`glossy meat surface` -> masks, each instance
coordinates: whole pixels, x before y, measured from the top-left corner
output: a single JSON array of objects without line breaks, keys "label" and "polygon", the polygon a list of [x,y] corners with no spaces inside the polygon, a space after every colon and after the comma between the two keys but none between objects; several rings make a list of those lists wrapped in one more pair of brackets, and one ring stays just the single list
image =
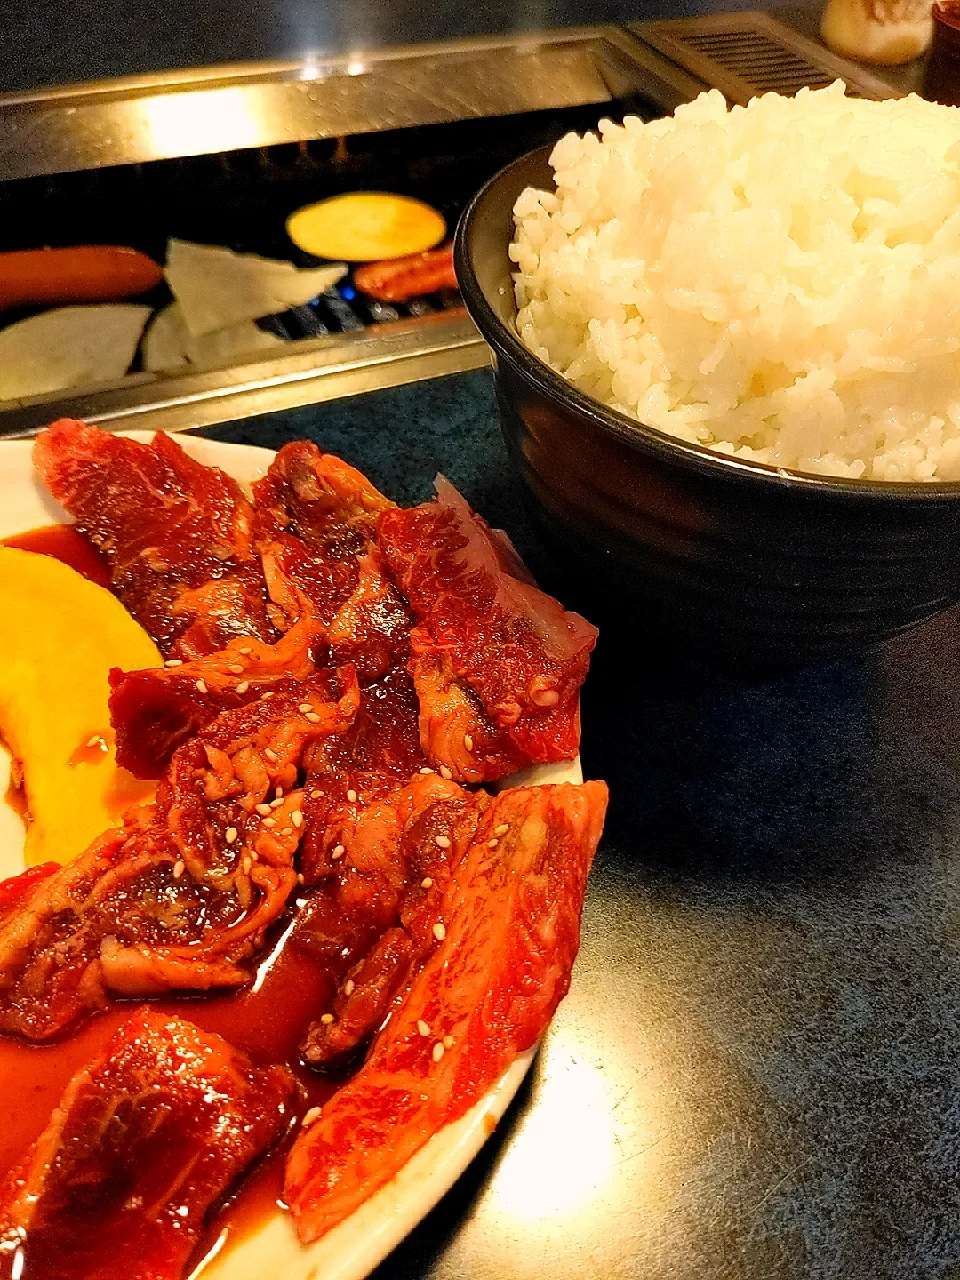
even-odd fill
[{"label": "glossy meat surface", "polygon": [[379,540],[395,580],[416,615],[410,667],[421,703],[421,736],[430,762],[448,767],[457,779],[479,781],[502,777],[520,764],[574,758],[579,746],[579,692],[597,636],[596,629],[532,585],[506,539],[497,536],[442,476],[437,482],[437,499],[417,508],[386,511],[379,520]]},{"label": "glossy meat surface", "polygon": [[255,698],[279,679],[304,679],[320,667],[354,666],[362,686],[380,680],[409,657],[409,634],[412,622],[408,608],[384,572],[381,555],[373,542],[377,513],[392,506],[354,469],[308,444],[294,444],[281,449],[265,478],[257,484],[252,536],[262,564],[273,622],[282,634],[272,645],[248,636],[234,638],[223,649],[165,669],[113,674],[110,706],[119,762],[140,778],[158,777],[177,747],[223,711]]},{"label": "glossy meat surface", "polygon": [[426,756],[434,767],[447,769],[452,777],[464,783],[495,781],[529,764],[529,757],[512,741],[507,733],[496,726],[467,682],[456,674],[456,667],[451,654],[431,649],[429,640],[422,642],[418,639],[418,648],[412,655],[409,665],[418,699],[419,712],[418,721],[420,741]]},{"label": "glossy meat surface", "polygon": [[293,860],[302,836],[302,792],[297,786],[305,751],[320,738],[346,730],[356,713],[360,694],[351,671],[345,670],[341,697],[330,702],[329,678],[296,684],[222,716],[177,751],[154,805],[138,811],[123,828],[108,832],[75,862],[50,875],[32,878],[25,892],[14,880],[1,888],[0,904],[0,1030],[38,1041],[57,1036],[114,996],[143,996],[181,989],[204,990],[242,985],[250,977],[243,963],[256,953],[269,926],[279,918],[298,879]]},{"label": "glossy meat surface", "polygon": [[457,860],[437,908],[440,932],[425,963],[401,992],[364,1065],[324,1108],[321,1117],[299,1137],[288,1160],[285,1193],[304,1243],[319,1238],[387,1183],[436,1131],[465,1114],[491,1088],[514,1059],[538,1040],[567,989],[579,942],[579,920],[590,865],[601,831],[608,796],[603,783],[511,789],[486,802],[474,837]]},{"label": "glossy meat surface", "polygon": [[154,639],[165,656],[189,658],[221,649],[234,635],[274,639],[278,633],[270,617],[263,571],[253,543],[253,508],[236,482],[220,470],[195,462],[169,437],[160,432],[149,446],[64,418],[41,433],[34,447],[34,463],[46,486],[76,520],[77,527],[107,556],[113,591]]},{"label": "glossy meat surface", "polygon": [[[355,720],[344,733],[318,741],[306,754],[307,779],[305,785],[305,834],[301,849],[301,870],[308,886],[330,871],[329,850],[339,843],[342,824],[358,813],[360,807],[388,795],[427,765],[420,746],[417,724],[417,699],[411,678],[401,666],[360,691],[360,706]],[[352,790],[358,799],[350,801],[347,797]]]},{"label": "glossy meat surface", "polygon": [[363,474],[334,455],[324,453],[309,441],[297,441],[285,445],[277,454],[266,475],[254,488],[259,536],[272,537],[282,530],[296,535],[328,563],[349,566],[355,563],[375,541],[377,516],[395,505],[375,488]]},{"label": "glossy meat surface", "polygon": [[265,476],[254,488],[256,538],[281,542],[289,548],[289,570],[296,587],[310,598],[316,614],[326,624],[331,664],[354,663],[362,685],[381,677],[395,665],[399,651],[405,650],[412,621],[407,606],[385,573],[375,537],[378,516],[394,507],[361,473],[333,455],[325,454],[310,442],[292,442],[280,450]]},{"label": "glossy meat surface", "polygon": [[359,793],[326,829],[320,887],[309,899],[291,941],[326,962],[332,972],[339,972],[340,984],[332,1009],[311,1028],[303,1049],[306,1060],[317,1067],[336,1063],[360,1046],[379,1027],[393,995],[410,972],[415,972],[434,942],[433,928],[454,860],[473,836],[485,797],[470,795],[452,782],[431,773],[417,775],[382,798],[370,800]]},{"label": "glossy meat surface", "polygon": [[0,1276],[22,1280],[178,1280],[201,1231],[207,1211],[252,1161],[279,1137],[289,1124],[295,1083],[287,1070],[279,1065],[260,1069],[220,1038],[177,1018],[141,1009],[115,1032],[99,1057],[72,1079],[39,1140],[0,1190]]},{"label": "glossy meat surface", "polygon": [[[111,673],[111,709],[121,763],[142,777],[160,777],[156,805],[136,812],[70,867],[39,869],[0,885],[0,1031],[38,1042],[56,1038],[114,999],[239,988],[267,949],[304,978],[305,1005],[282,1058],[299,1042],[304,1062],[323,1072],[363,1064],[296,1141],[287,1166],[286,1195],[305,1243],[322,1235],[393,1177],[436,1131],[466,1113],[542,1033],[570,981],[586,879],[607,804],[604,784],[518,789],[495,796],[459,785],[497,780],[530,763],[573,758],[579,745],[578,698],[596,631],[535,587],[505,536],[491,530],[441,478],[435,502],[399,510],[351,466],[305,442],[282,448],[249,501],[227,476],[194,463],[164,436],[145,447],[75,423],[51,427],[36,447],[40,472],[110,559],[113,588],[162,635],[171,664],[157,671]],[[124,1152],[117,1147],[99,1167],[106,1187],[122,1176]],[[25,1168],[45,1199],[46,1164],[33,1152]],[[40,1144],[58,1142],[57,1117]]]},{"label": "glossy meat surface", "polygon": [[310,599],[295,587],[286,568],[290,558],[287,549],[272,543],[262,550],[272,599],[285,620],[283,634],[272,644],[253,637],[237,637],[224,650],[172,666],[128,672],[111,671],[110,716],[115,731],[117,762],[140,778],[158,778],[180,745],[209,725],[221,712],[248,704],[285,681],[310,679],[329,658],[325,630]]}]

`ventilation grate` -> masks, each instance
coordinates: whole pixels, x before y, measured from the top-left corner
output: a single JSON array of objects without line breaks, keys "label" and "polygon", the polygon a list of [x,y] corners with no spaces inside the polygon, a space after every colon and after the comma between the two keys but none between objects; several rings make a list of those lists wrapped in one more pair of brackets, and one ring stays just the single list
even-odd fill
[{"label": "ventilation grate", "polygon": [[886,82],[796,32],[764,13],[750,11],[710,15],[698,18],[631,23],[631,30],[648,44],[711,86],[720,89],[729,100],[742,104],[758,94],[770,91],[791,95],[805,87],[821,88],[841,78],[854,96],[876,99],[900,96],[898,91]]}]

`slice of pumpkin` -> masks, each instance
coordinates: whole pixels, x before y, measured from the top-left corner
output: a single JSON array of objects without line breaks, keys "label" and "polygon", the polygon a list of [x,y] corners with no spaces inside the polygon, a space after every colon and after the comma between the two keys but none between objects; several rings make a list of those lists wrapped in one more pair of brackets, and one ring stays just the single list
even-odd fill
[{"label": "slice of pumpkin", "polygon": [[108,709],[108,674],[111,667],[136,668],[159,666],[163,662],[154,644],[114,596],[53,557],[0,546],[0,736],[14,758],[14,776],[20,778],[26,812],[25,858],[28,866],[48,861],[69,862],[108,826],[118,825],[126,808],[151,800],[155,784],[142,782],[116,766]]},{"label": "slice of pumpkin", "polygon": [[357,192],[332,197],[304,207],[291,214],[286,221],[287,234],[296,246],[318,258],[341,259],[350,262],[362,262],[403,257],[432,248],[445,237],[446,226],[443,216],[431,206],[415,198],[382,192]]}]

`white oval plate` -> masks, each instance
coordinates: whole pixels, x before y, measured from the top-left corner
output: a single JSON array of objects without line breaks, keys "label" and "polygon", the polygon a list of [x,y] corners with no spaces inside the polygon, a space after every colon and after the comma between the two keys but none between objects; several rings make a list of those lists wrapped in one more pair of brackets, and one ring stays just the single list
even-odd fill
[{"label": "white oval plate", "polygon": [[[461,1119],[438,1132],[389,1183],[317,1243],[305,1248],[299,1244],[290,1215],[279,1208],[251,1231],[233,1241],[227,1228],[188,1280],[238,1280],[362,1280],[426,1216],[458,1178],[482,1146],[519,1087],[536,1052],[536,1046],[515,1060],[489,1094]],[[0,441],[0,539],[46,524],[68,522],[67,513],[45,492],[32,467],[30,441]],[[247,487],[264,473],[275,454],[263,448],[210,441],[199,437],[178,436],[179,443],[197,460],[220,467]],[[0,879],[23,870],[23,830],[20,818],[8,805],[0,803]],[[536,766],[515,777],[514,786],[583,780],[578,759],[567,764]],[[0,796],[5,795],[9,781],[9,756],[0,749]],[[134,439],[151,440],[152,432],[129,432]]]}]

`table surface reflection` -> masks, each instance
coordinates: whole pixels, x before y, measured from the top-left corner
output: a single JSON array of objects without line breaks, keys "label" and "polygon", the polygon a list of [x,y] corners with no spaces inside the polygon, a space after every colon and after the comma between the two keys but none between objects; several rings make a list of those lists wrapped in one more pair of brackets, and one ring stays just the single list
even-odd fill
[{"label": "table surface reflection", "polygon": [[[377,1280],[529,1280],[556,1277],[778,1280],[782,1277],[921,1280],[960,1275],[960,1094],[957,1085],[960,1038],[960,656],[957,618],[951,613],[870,655],[742,684],[665,673],[633,648],[629,636],[602,635],[583,702],[584,775],[608,779],[613,793],[608,825],[592,876],[575,979],[530,1077],[495,1137],[449,1195],[377,1273]],[[394,498],[409,502],[427,497],[435,471],[444,471],[489,520],[508,529],[547,584],[563,593],[563,573],[545,561],[525,520],[498,436],[489,373],[481,372],[242,422],[207,434],[272,447],[305,435],[361,467]]]}]

